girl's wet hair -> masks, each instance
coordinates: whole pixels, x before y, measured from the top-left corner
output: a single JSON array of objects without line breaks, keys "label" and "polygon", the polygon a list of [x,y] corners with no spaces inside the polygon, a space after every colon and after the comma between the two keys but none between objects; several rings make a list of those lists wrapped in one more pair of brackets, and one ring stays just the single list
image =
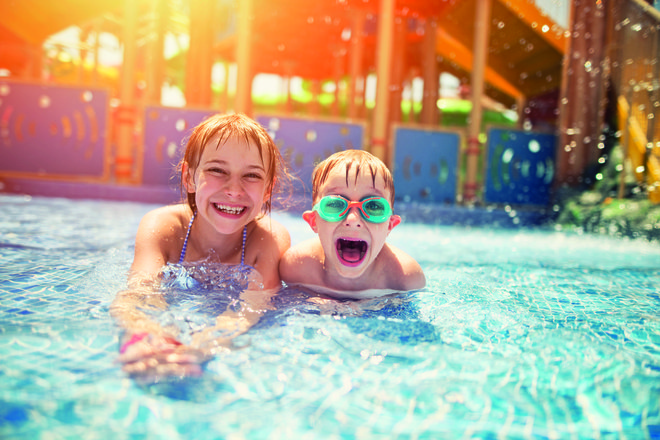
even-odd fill
[{"label": "girl's wet hair", "polygon": [[[197,209],[194,193],[188,193],[184,185],[185,177],[182,173],[182,166],[185,161],[190,171],[194,176],[204,149],[210,146],[220,149],[229,139],[236,138],[245,140],[249,146],[257,148],[262,162],[266,171],[266,178],[268,199],[263,206],[263,213],[270,213],[272,205],[273,195],[282,193],[284,188],[290,185],[291,176],[277,147],[265,129],[257,122],[243,114],[218,114],[208,118],[195,127],[192,133],[186,142],[184,156],[178,167],[181,180],[181,194],[186,196],[187,204],[194,213]],[[263,162],[265,157],[268,162]]]},{"label": "girl's wet hair", "polygon": [[393,206],[395,191],[393,179],[391,172],[383,162],[375,156],[363,150],[346,150],[335,153],[318,164],[313,171],[312,180],[312,195],[313,203],[318,202],[318,191],[321,186],[326,181],[331,170],[337,167],[345,167],[346,177],[346,183],[348,187],[350,171],[355,167],[355,178],[356,182],[359,174],[368,170],[371,175],[373,185],[375,186],[376,179],[379,174],[383,177],[385,187],[390,193],[390,202]]}]

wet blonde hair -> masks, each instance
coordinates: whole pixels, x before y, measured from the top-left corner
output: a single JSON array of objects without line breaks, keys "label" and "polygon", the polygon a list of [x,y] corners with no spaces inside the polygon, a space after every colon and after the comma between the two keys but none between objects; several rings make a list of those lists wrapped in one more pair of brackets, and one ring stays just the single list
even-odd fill
[{"label": "wet blonde hair", "polygon": [[330,156],[318,164],[314,169],[312,176],[312,193],[313,203],[318,202],[318,193],[319,189],[326,181],[330,172],[337,167],[344,167],[346,174],[346,184],[348,185],[349,174],[354,167],[356,182],[361,172],[369,172],[371,176],[374,187],[377,176],[382,175],[386,189],[390,191],[390,204],[393,205],[395,193],[393,178],[391,172],[383,162],[375,156],[370,153],[363,150],[345,150],[336,153]]},{"label": "wet blonde hair", "polygon": [[[250,148],[255,146],[258,150],[262,162],[266,171],[266,179],[268,199],[263,206],[263,212],[268,214],[271,210],[273,194],[275,193],[276,186],[281,187],[283,183],[290,182],[291,178],[284,161],[277,147],[265,129],[258,123],[244,114],[232,114],[226,115],[218,114],[208,118],[195,127],[186,144],[184,156],[179,164],[179,169],[181,180],[181,193],[186,195],[187,204],[194,213],[197,209],[195,199],[196,193],[187,192],[184,182],[186,178],[183,174],[182,164],[187,162],[190,173],[195,174],[204,150],[210,146],[217,148],[221,147],[231,138],[244,139]],[[264,157],[267,157],[267,163],[264,162]]]}]

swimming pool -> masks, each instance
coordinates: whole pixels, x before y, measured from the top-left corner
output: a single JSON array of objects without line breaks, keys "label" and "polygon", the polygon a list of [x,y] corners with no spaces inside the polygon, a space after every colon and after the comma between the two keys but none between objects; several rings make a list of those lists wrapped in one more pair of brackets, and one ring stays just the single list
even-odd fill
[{"label": "swimming pool", "polygon": [[[236,341],[237,349],[219,355],[208,364],[203,377],[182,382],[142,386],[127,378],[116,363],[118,330],[108,314],[108,305],[124,284],[137,225],[142,215],[155,205],[0,195],[0,438],[149,438],[186,439],[423,438],[659,438],[660,434],[660,250],[659,244],[545,230],[472,228],[415,223],[414,216],[391,232],[390,241],[415,256],[426,272],[428,287],[399,297],[400,305],[387,298],[366,303],[363,314],[354,314],[341,302],[333,313],[322,313],[296,290],[285,290],[278,301],[278,308]],[[295,215],[278,213],[273,215],[290,229],[294,244],[312,235],[305,223]]]}]

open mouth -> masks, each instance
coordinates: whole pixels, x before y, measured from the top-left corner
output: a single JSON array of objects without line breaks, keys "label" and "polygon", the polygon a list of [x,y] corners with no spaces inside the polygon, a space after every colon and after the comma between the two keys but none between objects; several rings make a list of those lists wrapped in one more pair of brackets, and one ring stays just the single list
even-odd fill
[{"label": "open mouth", "polygon": [[237,216],[241,215],[246,209],[246,207],[237,206],[233,206],[218,204],[214,204],[215,209],[220,212],[224,214],[232,215]]},{"label": "open mouth", "polygon": [[364,258],[368,249],[368,245],[365,241],[356,239],[344,239],[340,238],[336,242],[337,253],[340,260],[343,264],[350,266],[356,266],[360,264]]}]

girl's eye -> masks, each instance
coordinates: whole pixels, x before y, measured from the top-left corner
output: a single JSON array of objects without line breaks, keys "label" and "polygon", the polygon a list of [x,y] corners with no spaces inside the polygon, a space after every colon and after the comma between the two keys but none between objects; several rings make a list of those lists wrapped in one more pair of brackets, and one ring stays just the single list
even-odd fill
[{"label": "girl's eye", "polygon": [[244,176],[247,178],[253,180],[261,180],[262,178],[262,176],[260,174],[256,173],[249,173]]}]

